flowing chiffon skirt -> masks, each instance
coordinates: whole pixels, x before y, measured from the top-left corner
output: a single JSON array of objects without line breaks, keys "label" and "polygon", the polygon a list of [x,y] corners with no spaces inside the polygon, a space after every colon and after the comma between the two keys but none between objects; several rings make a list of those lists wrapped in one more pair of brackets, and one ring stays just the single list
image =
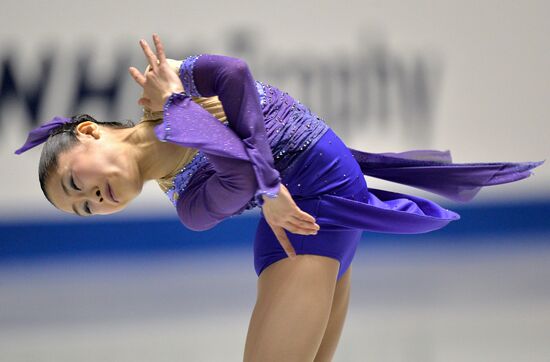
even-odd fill
[{"label": "flowing chiffon skirt", "polygon": [[[424,233],[439,229],[460,217],[456,212],[449,210],[426,198],[367,187],[365,175],[415,187],[443,196],[454,201],[470,201],[483,187],[518,181],[532,174],[531,170],[545,162],[452,163],[450,151],[418,150],[399,153],[371,153],[347,147],[330,128],[314,146],[299,157],[288,169],[281,173],[282,180],[300,209],[312,215],[321,228],[317,235],[299,235],[286,232],[298,254],[317,254],[335,258],[340,261],[339,279],[350,264],[363,231],[405,234]],[[285,257],[286,254],[263,217],[258,226],[255,243],[255,267],[258,275],[270,264]]]},{"label": "flowing chiffon skirt", "polygon": [[[323,201],[322,220],[328,224],[379,232],[404,233],[422,233],[441,228],[453,220],[460,219],[458,214],[444,208],[432,201],[421,197],[367,187],[364,175],[370,176],[419,188],[455,201],[465,202],[470,200],[485,186],[490,186],[517,181],[525,178],[532,174],[531,170],[545,162],[532,162],[452,163],[450,151],[416,150],[399,153],[374,153],[348,148],[330,128],[313,148],[299,158],[289,171],[284,172],[283,180],[295,199],[302,200],[319,198]],[[343,188],[348,193],[342,194]]]}]

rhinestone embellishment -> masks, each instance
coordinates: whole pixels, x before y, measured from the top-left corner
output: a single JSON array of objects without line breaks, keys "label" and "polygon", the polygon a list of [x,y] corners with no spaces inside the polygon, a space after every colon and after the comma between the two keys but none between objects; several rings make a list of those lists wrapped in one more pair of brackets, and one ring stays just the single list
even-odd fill
[{"label": "rhinestone embellishment", "polygon": [[196,171],[205,166],[208,162],[207,156],[200,151],[198,151],[191,161],[184,166],[173,179],[172,187],[166,191],[166,194],[175,207],[178,200],[183,194],[191,178],[195,173]]}]

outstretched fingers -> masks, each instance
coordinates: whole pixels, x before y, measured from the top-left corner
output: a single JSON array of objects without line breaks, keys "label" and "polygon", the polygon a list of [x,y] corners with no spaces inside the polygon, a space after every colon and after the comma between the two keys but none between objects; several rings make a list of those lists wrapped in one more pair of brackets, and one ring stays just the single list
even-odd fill
[{"label": "outstretched fingers", "polygon": [[295,250],[287,236],[285,231],[282,227],[271,225],[270,225],[272,229],[280,244],[285,251],[288,256],[292,259],[296,256],[296,254]]},{"label": "outstretched fingers", "polygon": [[291,216],[298,218],[297,219],[312,223],[315,223],[315,218],[309,214],[305,212],[300,209],[296,210],[295,214]]},{"label": "outstretched fingers", "polygon": [[155,46],[159,63],[160,64],[166,62],[166,58],[163,45],[158,34],[153,34],[153,39]]},{"label": "outstretched fingers", "polygon": [[136,68],[134,67],[130,67],[129,70],[129,72],[132,77],[139,85],[143,87],[145,83],[146,79],[144,75]]},{"label": "outstretched fingers", "polygon": [[291,216],[292,217],[290,221],[293,225],[294,224],[300,228],[305,229],[309,231],[316,231],[320,229],[320,226],[314,221],[316,221],[314,217],[298,208]]},{"label": "outstretched fingers", "polygon": [[152,71],[156,72],[158,65],[158,61],[157,57],[153,52],[147,43],[144,39],[140,39],[140,44],[146,57],[147,58]]}]

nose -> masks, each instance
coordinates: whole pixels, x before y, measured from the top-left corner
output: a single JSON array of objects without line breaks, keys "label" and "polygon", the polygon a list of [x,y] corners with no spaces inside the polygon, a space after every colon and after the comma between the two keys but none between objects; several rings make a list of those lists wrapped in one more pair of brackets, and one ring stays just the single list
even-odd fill
[{"label": "nose", "polygon": [[94,191],[93,192],[90,198],[92,207],[94,211],[94,213],[99,214],[103,213],[104,209],[106,205],[104,201],[105,201],[103,197],[99,188]]},{"label": "nose", "polygon": [[98,200],[99,203],[100,201],[100,203],[104,201],[103,196],[102,198],[101,193],[99,189],[97,189],[95,193],[95,195]]},{"label": "nose", "polygon": [[99,203],[100,204],[104,202],[104,199],[99,188],[95,189],[92,189],[88,192],[82,192],[78,198],[77,196],[78,200],[89,200],[95,203]]}]

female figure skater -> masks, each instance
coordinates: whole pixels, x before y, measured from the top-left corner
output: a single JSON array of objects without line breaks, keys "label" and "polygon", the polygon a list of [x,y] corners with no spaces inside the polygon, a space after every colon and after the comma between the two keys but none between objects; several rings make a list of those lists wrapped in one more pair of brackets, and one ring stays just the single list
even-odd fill
[{"label": "female figure skater", "polygon": [[70,118],[58,117],[30,132],[27,142],[15,153],[21,153],[45,141],[39,167],[40,184],[47,199],[58,209],[79,215],[110,214],[122,209],[139,194],[145,181],[156,180],[175,206],[181,222],[192,230],[207,230],[224,219],[256,206],[262,211],[254,243],[254,266],[259,277],[257,300],[250,322],[244,353],[244,361],[331,361],[343,327],[349,301],[351,263],[363,230],[396,233],[422,233],[438,229],[459,218],[457,214],[424,198],[367,188],[364,174],[417,187],[460,201],[471,200],[481,187],[515,181],[529,176],[531,170],[543,162],[453,164],[449,153],[430,150],[375,154],[348,148],[322,120],[285,92],[254,80],[245,62],[231,57],[205,54],[186,58],[175,72],[171,61],[167,60],[159,36],[153,35],[156,55],[143,39],[140,44],[150,65],[144,74],[131,66],[130,74],[143,89],[143,97],[138,101],[146,110],[144,118],[136,126],[99,122],[87,115]]}]

